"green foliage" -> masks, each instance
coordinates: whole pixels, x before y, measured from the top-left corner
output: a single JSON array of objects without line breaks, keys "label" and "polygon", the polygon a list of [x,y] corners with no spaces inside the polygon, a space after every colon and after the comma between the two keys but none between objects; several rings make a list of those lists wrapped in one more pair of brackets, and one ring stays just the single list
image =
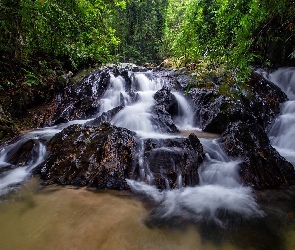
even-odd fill
[{"label": "green foliage", "polygon": [[[8,86],[7,81],[15,83],[13,79],[7,79],[4,74],[13,70],[13,65],[18,65],[36,75],[36,67],[46,74],[50,74],[47,69],[59,67],[61,63],[53,63],[54,59],[62,63],[69,69],[75,69],[97,63],[104,63],[118,61],[129,61],[140,64],[148,62],[159,63],[164,58],[170,57],[175,58],[175,65],[182,66],[191,64],[213,64],[218,68],[222,68],[230,74],[232,79],[245,81],[254,64],[271,66],[276,65],[285,65],[294,63],[295,53],[295,5],[293,0],[183,0],[78,0],[0,0],[0,86]],[[23,83],[27,85],[34,85],[43,82],[24,72],[24,79]],[[39,60],[38,67],[33,66]]]},{"label": "green foliage", "polygon": [[165,22],[165,15],[168,2],[167,0],[158,0],[160,1],[148,0],[143,1],[139,0],[131,0],[127,2],[126,9],[119,10],[113,19],[113,26],[116,31],[115,35],[119,38],[120,42],[118,49],[116,53],[119,61],[130,62],[141,64],[148,62],[159,63],[161,60],[160,50],[164,34]]},{"label": "green foliage", "polygon": [[119,41],[115,36],[115,31],[109,24],[109,16],[118,8],[124,7],[126,3],[124,0],[111,0],[107,1],[97,0],[66,0],[62,1],[54,0],[2,0],[0,4],[1,18],[0,33],[3,34],[0,38],[0,51],[2,58],[12,58],[14,61],[26,64],[37,55],[46,55],[55,58],[60,58],[64,61],[69,61],[72,67],[76,67],[89,61],[104,62],[109,62],[112,58],[111,51],[118,45]]},{"label": "green foliage", "polygon": [[169,16],[166,21],[166,33],[164,46],[171,48],[168,52],[168,56],[185,56],[187,63],[203,61],[225,66],[232,75],[233,80],[245,81],[251,70],[251,65],[257,64],[270,66],[279,64],[284,65],[294,63],[295,37],[294,17],[295,15],[295,5],[293,1],[277,0],[272,1],[262,0],[191,0],[179,2],[175,0],[170,0],[168,10]]}]

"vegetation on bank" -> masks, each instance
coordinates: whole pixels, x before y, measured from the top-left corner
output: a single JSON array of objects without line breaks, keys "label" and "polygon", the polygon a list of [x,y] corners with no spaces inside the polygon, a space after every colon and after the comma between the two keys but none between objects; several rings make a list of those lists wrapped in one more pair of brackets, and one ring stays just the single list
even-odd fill
[{"label": "vegetation on bank", "polygon": [[214,77],[220,77],[225,84],[222,88],[227,93],[231,82],[244,82],[255,65],[273,67],[295,65],[295,0],[158,0],[63,0],[0,0],[0,128],[12,127],[12,120],[24,116],[27,110],[51,98],[66,82],[67,75],[82,68],[110,62],[130,62],[140,64],[148,63],[158,65],[165,59],[170,58],[163,65],[177,67],[184,67],[195,72],[195,77],[199,86],[207,86]]}]

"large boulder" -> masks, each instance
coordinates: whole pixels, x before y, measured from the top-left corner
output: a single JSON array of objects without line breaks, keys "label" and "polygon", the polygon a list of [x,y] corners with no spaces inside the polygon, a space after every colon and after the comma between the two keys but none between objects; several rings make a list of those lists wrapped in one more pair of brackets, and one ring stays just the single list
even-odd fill
[{"label": "large boulder", "polygon": [[262,126],[262,127],[267,129],[273,122],[274,118],[280,113],[280,104],[288,100],[287,95],[277,86],[271,82],[267,80],[261,75],[259,73],[253,72],[250,79],[247,83],[250,89],[253,94],[252,98],[243,98],[243,102],[246,107],[253,112],[256,122]]},{"label": "large boulder", "polygon": [[255,121],[257,124],[265,129],[271,124],[276,115],[278,115],[280,111],[280,103],[281,103],[287,100],[287,96],[276,86],[272,83],[266,80],[260,75],[254,72],[247,84],[243,87],[236,85],[227,88],[228,94],[222,93],[227,91],[221,89],[222,85],[216,90],[201,88],[202,89],[193,88],[188,92],[194,106],[195,114],[195,123],[205,131],[220,134],[225,131],[229,123],[238,121],[249,122],[251,123]]},{"label": "large boulder", "polygon": [[148,182],[152,179],[154,184],[161,189],[182,187],[183,186],[193,186],[197,184],[199,180],[198,173],[198,168],[204,157],[202,145],[196,135],[192,134],[187,138],[155,139],[140,139],[135,136],[135,133],[123,128],[113,126],[108,123],[104,123],[97,127],[77,125],[73,125],[66,128],[51,139],[47,145],[49,153],[47,159],[34,171],[44,180],[44,184],[54,184],[95,187],[99,189],[115,189],[120,190],[129,189],[125,179],[134,179]]},{"label": "large boulder", "polygon": [[152,183],[156,185],[158,189],[173,188],[179,188],[187,186],[194,186],[199,183],[198,169],[204,157],[203,148],[199,140],[195,134],[190,134],[188,138],[160,139],[147,139],[144,141],[143,168],[148,177],[152,179]]},{"label": "large boulder", "polygon": [[129,188],[125,180],[127,178],[133,178],[133,173],[132,164],[135,153],[136,143],[135,134],[127,129],[116,127],[104,122],[101,126],[97,127],[77,125],[73,125],[68,127],[53,137],[48,144],[49,155],[45,162],[38,167],[36,171],[44,181],[45,184],[52,184],[54,183],[64,185],[87,186],[95,187],[99,189],[112,189],[123,190]]},{"label": "large boulder", "polygon": [[220,95],[217,91],[213,90],[201,89],[194,88],[189,91],[189,95],[194,105],[194,123],[202,129],[203,131],[220,134],[224,131],[231,117],[231,115],[235,116],[236,114],[229,109],[230,100],[224,96]]},{"label": "large boulder", "polygon": [[243,159],[240,165],[240,176],[244,184],[252,186],[259,189],[264,188],[277,188],[284,184],[292,183],[295,179],[295,173],[294,168],[291,163],[287,162],[270,144],[269,140],[263,128],[258,124],[251,124],[240,121],[230,124],[223,134],[221,136],[221,140],[225,151],[229,156]]}]

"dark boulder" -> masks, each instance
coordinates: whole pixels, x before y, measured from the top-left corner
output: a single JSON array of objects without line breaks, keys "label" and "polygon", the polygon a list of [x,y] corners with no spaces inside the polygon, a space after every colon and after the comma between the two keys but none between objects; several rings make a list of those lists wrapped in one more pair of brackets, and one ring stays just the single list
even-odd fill
[{"label": "dark boulder", "polygon": [[242,120],[247,120],[252,115],[249,115],[242,103],[239,100],[233,101],[228,97],[222,95],[217,91],[215,90],[199,89],[194,88],[189,91],[189,95],[192,100],[194,108],[194,123],[198,126],[204,131],[213,133],[220,134],[225,130],[228,124],[233,121]]},{"label": "dark boulder", "polygon": [[268,126],[272,123],[274,119],[280,112],[280,104],[288,100],[286,94],[277,86],[271,82],[267,80],[261,75],[255,72],[253,72],[250,79],[247,83],[253,94],[253,97],[249,99],[246,98],[242,100],[246,107],[253,112],[256,122],[264,128],[268,128]]},{"label": "dark boulder", "polygon": [[168,87],[163,87],[163,88],[155,93],[154,98],[156,102],[153,108],[152,113],[152,120],[153,124],[157,131],[165,133],[178,133],[179,131],[173,121],[172,116],[177,115],[178,111],[178,105],[176,99]]},{"label": "dark boulder", "polygon": [[160,189],[166,189],[169,184],[169,188],[173,188],[189,186],[193,186],[199,183],[198,168],[203,160],[204,155],[203,152],[203,148],[199,140],[196,135],[190,134],[189,138],[160,139],[146,139],[144,142],[143,168],[148,175],[152,179],[154,184]]},{"label": "dark boulder", "polygon": [[100,99],[103,95],[107,88],[110,82],[110,74],[108,69],[95,71],[78,83],[71,83],[61,90],[49,104],[48,102],[46,109],[41,111],[41,113],[37,112],[33,115],[34,122],[36,127],[49,126],[67,122],[71,120],[80,119],[86,119],[91,117],[99,111],[100,105]]},{"label": "dark boulder", "polygon": [[129,188],[124,178],[132,178],[133,174],[132,164],[136,146],[135,134],[127,129],[115,127],[107,123],[105,123],[98,127],[74,125],[68,127],[53,137],[48,144],[48,149],[50,153],[46,161],[37,168],[36,172],[43,179],[45,184],[52,184],[54,183],[64,185],[87,186],[95,187],[99,189],[112,189],[123,190]]},{"label": "dark boulder", "polygon": [[189,95],[193,103],[195,115],[195,122],[203,131],[220,134],[225,131],[229,123],[239,121],[251,123],[255,122],[266,130],[267,127],[280,112],[280,103],[281,103],[287,100],[286,95],[276,86],[272,83],[266,80],[257,73],[253,73],[245,88],[235,85],[228,87],[228,94],[221,94],[221,92],[225,92],[225,90],[221,90],[221,85],[219,90],[214,90],[201,88],[201,89],[194,88],[189,91]]},{"label": "dark boulder", "polygon": [[39,159],[39,151],[41,144],[38,140],[34,139],[28,139],[25,137],[18,137],[20,138],[15,138],[15,142],[10,145],[7,145],[5,148],[6,154],[5,152],[4,162],[0,163],[0,173],[20,167],[25,167],[30,166],[36,163]]},{"label": "dark boulder", "polygon": [[258,124],[250,124],[239,121],[230,124],[226,130],[221,136],[221,140],[226,153],[232,157],[237,157],[242,159],[242,163],[240,165],[240,176],[244,184],[252,186],[259,189],[264,188],[277,188],[281,185],[295,180],[295,175],[294,168],[291,163],[287,162],[270,144],[269,140],[263,128]]},{"label": "dark boulder", "polygon": [[[184,186],[192,186],[197,184],[199,180],[198,173],[198,168],[203,159],[203,148],[199,140],[196,135],[192,134],[187,138],[159,139],[140,139],[135,137],[135,133],[123,128],[113,126],[108,123],[103,123],[99,127],[76,125],[69,126],[52,138],[47,145],[49,153],[47,159],[33,172],[40,175],[45,184],[54,184],[95,187],[99,189],[115,189],[120,190],[129,189],[125,179],[141,179],[148,182],[148,176],[153,176],[154,184],[159,188],[164,190],[167,186],[167,182],[171,188],[175,188],[179,185]],[[145,170],[146,175],[142,177],[141,169]]]},{"label": "dark boulder", "polygon": [[111,122],[112,118],[120,111],[125,107],[121,106],[118,106],[108,111],[104,112],[98,117],[90,121],[85,123],[85,125],[94,126],[100,126],[102,123],[107,122]]},{"label": "dark boulder", "polygon": [[36,144],[36,141],[32,139],[31,139],[24,142],[21,140],[19,141],[18,145],[15,146],[13,150],[9,151],[9,153],[6,157],[6,162],[15,166],[26,166],[32,160],[34,152],[34,148]]},{"label": "dark boulder", "polygon": [[193,77],[191,75],[185,74],[181,74],[177,76],[176,76],[175,80],[176,82],[176,86],[179,86],[179,89],[184,90],[182,91],[186,91],[189,87],[191,83],[192,84],[194,81]]}]

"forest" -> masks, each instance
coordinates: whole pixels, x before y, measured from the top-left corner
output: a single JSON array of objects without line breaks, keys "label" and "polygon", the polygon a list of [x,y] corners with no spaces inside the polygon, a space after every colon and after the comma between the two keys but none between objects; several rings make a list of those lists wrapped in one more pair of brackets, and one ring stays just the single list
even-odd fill
[{"label": "forest", "polygon": [[63,67],[70,70],[75,70],[96,64],[120,62],[130,62],[138,64],[150,63],[156,65],[167,58],[171,58],[176,66],[194,64],[201,62],[216,66],[222,65],[231,71],[247,73],[254,65],[265,66],[285,66],[294,63],[295,53],[295,29],[294,25],[295,7],[294,0],[233,0],[187,0],[183,1],[173,0],[126,0],[67,0],[63,1],[49,0],[0,0],[0,33],[1,87],[17,84],[20,79],[23,84],[32,85],[42,83],[42,79],[38,75],[46,76],[56,67]]}]

